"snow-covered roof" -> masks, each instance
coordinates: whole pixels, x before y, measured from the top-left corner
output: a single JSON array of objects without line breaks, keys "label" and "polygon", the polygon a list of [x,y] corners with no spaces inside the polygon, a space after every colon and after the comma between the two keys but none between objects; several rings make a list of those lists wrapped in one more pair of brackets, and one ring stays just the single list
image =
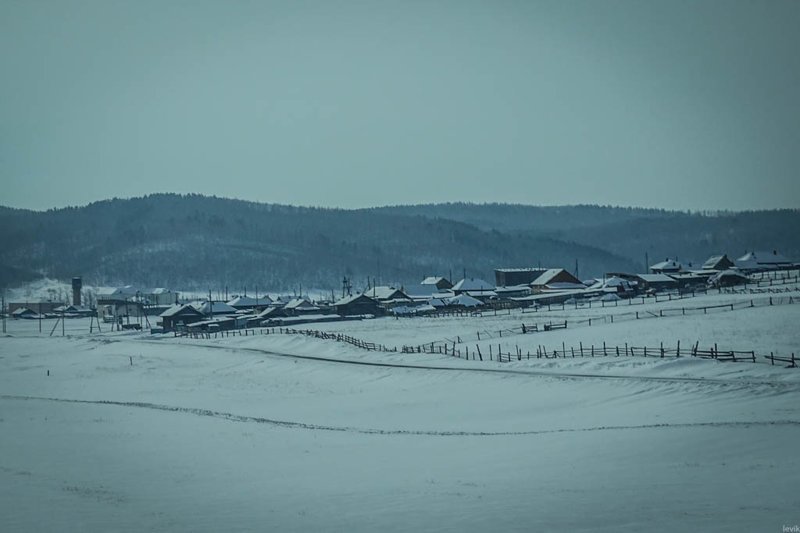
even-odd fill
[{"label": "snow-covered roof", "polygon": [[283,311],[283,307],[277,306],[273,306],[265,309],[256,315],[256,318],[264,318],[272,316],[276,316],[284,314]]},{"label": "snow-covered roof", "polygon": [[607,293],[600,298],[600,301],[608,302],[609,301],[617,301],[622,299],[616,294],[614,293]]},{"label": "snow-covered roof", "polygon": [[716,283],[722,280],[735,280],[744,282],[750,279],[744,274],[739,271],[731,269],[727,269],[719,272],[713,276],[707,281],[710,283]]},{"label": "snow-covered roof", "polygon": [[377,300],[389,300],[408,299],[408,296],[402,290],[389,286],[377,286],[369,289],[364,293]]},{"label": "snow-covered roof", "polygon": [[188,304],[174,304],[159,315],[161,317],[169,317],[174,316],[178,314],[185,309],[191,310],[189,312],[199,313],[196,307]]},{"label": "snow-covered roof", "polygon": [[530,286],[522,284],[524,285],[519,285],[502,287],[498,287],[493,291],[499,295],[511,293],[523,292],[530,293]]},{"label": "snow-covered roof", "polygon": [[467,294],[461,294],[457,296],[452,298],[447,301],[447,305],[453,306],[474,307],[484,305],[481,301]]},{"label": "snow-covered roof", "polygon": [[366,298],[374,302],[376,301],[369,296],[361,293],[356,293],[358,294],[351,295],[343,298],[337,301],[332,305],[339,306],[346,305],[355,301],[361,298]]},{"label": "snow-covered roof", "polygon": [[304,298],[294,298],[283,307],[286,309],[305,309],[307,310],[318,309],[318,307],[311,303],[308,299]]},{"label": "snow-covered roof", "polygon": [[438,289],[436,285],[430,284],[420,284],[416,285],[407,286],[404,291],[406,295],[413,299],[426,298],[435,295],[441,291],[445,291],[447,289]]},{"label": "snow-covered roof", "polygon": [[452,287],[452,291],[493,291],[496,287],[479,278],[466,278],[459,281],[456,285]]},{"label": "snow-covered roof", "polygon": [[135,296],[138,290],[135,286],[127,285],[122,287],[118,287],[114,289],[110,292],[103,293],[103,295],[120,296]]},{"label": "snow-covered roof", "polygon": [[725,253],[720,255],[714,255],[708,258],[703,264],[701,268],[703,270],[713,270],[721,261],[726,260],[730,261]]},{"label": "snow-covered roof", "polygon": [[237,310],[226,303],[222,302],[213,302],[204,301],[200,302],[195,302],[191,304],[194,308],[204,314],[235,314]]},{"label": "snow-covered roof", "polygon": [[448,283],[449,285],[449,281],[446,278],[438,276],[429,276],[431,277],[427,277],[420,283],[423,285],[435,285],[443,281]]},{"label": "snow-covered roof", "polygon": [[667,260],[660,262],[650,266],[650,270],[673,271],[678,271],[682,269],[682,265],[675,260],[667,259]]},{"label": "snow-covered roof", "polygon": [[86,313],[91,312],[90,308],[86,306],[64,305],[57,307],[53,309],[54,312],[77,313]]},{"label": "snow-covered roof", "polygon": [[462,293],[473,297],[486,298],[497,297],[497,293],[493,290],[489,290],[485,291],[466,291]]},{"label": "snow-covered roof", "polygon": [[268,296],[260,297],[258,300],[254,298],[246,296],[239,296],[227,302],[227,305],[234,307],[253,307],[257,305],[268,305],[271,301]]},{"label": "snow-covered roof", "polygon": [[429,301],[429,305],[430,305],[436,308],[443,307],[445,307],[447,304],[445,299],[437,298],[433,298]]},{"label": "snow-covered roof", "polygon": [[574,290],[568,290],[539,293],[529,296],[513,298],[511,300],[522,302],[534,302],[540,300],[550,300],[560,296],[563,297],[570,295],[585,295],[586,293],[585,289],[578,289]]},{"label": "snow-covered roof", "polygon": [[[533,286],[543,286],[553,284],[552,280],[563,272],[567,272],[562,268],[552,268],[545,271],[533,281],[530,285]],[[584,287],[582,284],[578,285],[573,283],[573,287],[564,287],[567,288],[579,288]]]},{"label": "snow-covered roof", "polygon": [[632,286],[631,282],[616,276],[606,279],[602,284],[603,288],[610,287],[619,287],[628,288]]},{"label": "snow-covered roof", "polygon": [[580,289],[587,288],[582,283],[562,282],[552,282],[546,284],[545,287],[549,290],[561,290],[576,289]]},{"label": "snow-covered roof", "polygon": [[786,257],[776,251],[771,252],[765,251],[752,251],[735,260],[736,265],[745,267],[762,265],[760,266],[783,264],[787,264],[792,263]]},{"label": "snow-covered roof", "polygon": [[169,294],[173,292],[169,289],[165,288],[154,288],[149,290],[148,289],[147,294],[154,295],[165,294]]},{"label": "snow-covered roof", "polygon": [[659,274],[638,274],[637,277],[643,281],[650,283],[674,283],[676,280],[672,277],[665,274]]}]

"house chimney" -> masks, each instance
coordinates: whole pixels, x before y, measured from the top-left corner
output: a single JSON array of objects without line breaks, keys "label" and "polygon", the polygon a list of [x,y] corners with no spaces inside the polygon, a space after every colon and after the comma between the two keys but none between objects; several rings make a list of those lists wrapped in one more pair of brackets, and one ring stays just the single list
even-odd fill
[{"label": "house chimney", "polygon": [[73,305],[77,307],[81,305],[81,300],[82,278],[80,277],[74,277],[72,279],[73,301]]}]

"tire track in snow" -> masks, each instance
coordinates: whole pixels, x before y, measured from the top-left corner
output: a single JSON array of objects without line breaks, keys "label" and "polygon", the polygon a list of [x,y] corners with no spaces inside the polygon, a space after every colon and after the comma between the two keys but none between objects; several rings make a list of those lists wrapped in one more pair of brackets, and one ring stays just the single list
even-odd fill
[{"label": "tire track in snow", "polygon": [[[554,372],[531,370],[444,366],[363,361],[308,355],[298,355],[250,347],[230,346],[201,343],[194,344],[170,343],[171,346],[198,347],[231,351],[243,351],[278,357],[342,364],[389,368],[487,373],[571,379],[601,379],[643,381],[674,383],[699,383],[741,387],[767,386],[782,389],[782,391],[800,390],[800,383],[795,383],[780,381],[724,379],[724,378],[646,376],[634,375],[567,372]],[[142,343],[165,345],[162,341],[137,340]]]},{"label": "tire track in snow", "polygon": [[347,426],[337,426],[313,424],[242,415],[200,408],[191,408],[144,402],[129,402],[106,400],[91,400],[15,395],[0,395],[0,399],[16,401],[37,401],[108,406],[128,407],[186,414],[242,423],[255,423],[291,429],[299,429],[373,435],[394,435],[452,437],[479,437],[540,435],[564,433],[653,429],[709,428],[781,426],[800,426],[800,421],[794,420],[698,422],[631,425],[598,426],[581,428],[564,428],[535,430],[490,432],[486,431],[442,431],[362,428]]}]

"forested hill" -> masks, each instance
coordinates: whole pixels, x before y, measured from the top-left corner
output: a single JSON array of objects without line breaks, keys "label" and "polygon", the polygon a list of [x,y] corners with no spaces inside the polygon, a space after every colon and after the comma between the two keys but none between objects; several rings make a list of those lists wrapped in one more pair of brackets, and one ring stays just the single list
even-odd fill
[{"label": "forested hill", "polygon": [[598,247],[642,265],[646,254],[655,262],[669,256],[688,261],[703,261],[713,253],[726,253],[734,259],[751,250],[779,250],[789,258],[800,260],[800,210],[794,209],[759,211],[694,213],[653,209],[610,207],[591,205],[567,206],[537,206],[498,204],[447,203],[409,206],[394,206],[370,209],[371,212],[421,216],[459,221],[483,229],[553,238]]},{"label": "forested hill", "polygon": [[789,255],[797,255],[797,243],[798,211],[782,211],[713,216],[589,206],[541,208],[523,206],[454,204],[353,210],[304,208],[191,195],[161,194],[132,199],[113,199],[84,206],[40,212],[0,208],[0,284],[11,285],[44,275],[62,279],[81,274],[89,284],[134,284],[188,289],[193,288],[258,286],[273,291],[297,286],[338,289],[343,275],[352,278],[357,288],[366,284],[367,277],[376,277],[384,283],[416,283],[425,275],[454,273],[493,279],[492,269],[502,266],[563,266],[572,270],[578,260],[581,278],[613,270],[641,270],[645,250],[654,258],[669,254],[704,259],[708,252],[720,250],[736,253],[752,246],[777,247]]}]

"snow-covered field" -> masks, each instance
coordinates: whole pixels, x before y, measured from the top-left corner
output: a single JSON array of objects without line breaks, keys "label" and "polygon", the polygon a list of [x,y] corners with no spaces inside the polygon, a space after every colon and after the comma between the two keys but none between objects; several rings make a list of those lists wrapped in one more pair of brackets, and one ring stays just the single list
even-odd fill
[{"label": "snow-covered field", "polygon": [[[133,333],[89,333],[89,320],[67,320],[65,337],[48,335],[55,322],[45,321],[40,335],[37,321],[8,321],[8,336],[0,339],[0,513],[3,531],[550,531],[777,531],[800,522],[800,458],[800,370],[767,363],[725,363],[693,358],[604,357],[481,362],[440,355],[367,352],[346,344],[294,335],[263,335],[200,340]],[[299,327],[335,331],[394,347],[457,339],[459,348],[502,344],[505,349],[612,344],[705,346],[788,355],[798,351],[799,304],[781,305],[624,321],[621,313],[738,301],[752,296],[725,294],[639,306],[470,317],[371,320]],[[548,320],[576,322],[569,329],[526,335],[498,332]],[[620,312],[615,323],[577,324],[583,319]]]}]

